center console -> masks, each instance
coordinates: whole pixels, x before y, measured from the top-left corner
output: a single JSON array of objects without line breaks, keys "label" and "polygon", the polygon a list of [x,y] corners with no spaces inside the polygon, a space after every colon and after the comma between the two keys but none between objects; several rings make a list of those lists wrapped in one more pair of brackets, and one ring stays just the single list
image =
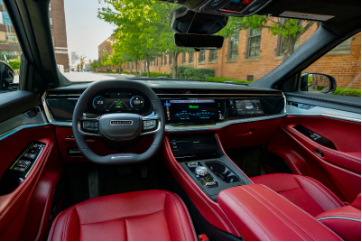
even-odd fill
[{"label": "center console", "polygon": [[207,134],[177,135],[168,137],[168,141],[170,145],[173,155],[178,163],[187,174],[208,197],[214,201],[216,201],[218,194],[223,190],[232,187],[251,184],[250,180],[239,169],[225,154],[222,149],[221,145],[214,133],[205,133]]}]

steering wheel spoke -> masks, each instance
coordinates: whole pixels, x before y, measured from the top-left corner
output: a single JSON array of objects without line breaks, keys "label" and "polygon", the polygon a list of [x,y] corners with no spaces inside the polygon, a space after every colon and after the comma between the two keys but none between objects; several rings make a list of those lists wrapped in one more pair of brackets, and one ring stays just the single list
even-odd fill
[{"label": "steering wheel spoke", "polygon": [[161,121],[159,116],[154,112],[147,116],[142,116],[142,128],[141,135],[146,135],[153,134],[160,131],[161,125]]}]

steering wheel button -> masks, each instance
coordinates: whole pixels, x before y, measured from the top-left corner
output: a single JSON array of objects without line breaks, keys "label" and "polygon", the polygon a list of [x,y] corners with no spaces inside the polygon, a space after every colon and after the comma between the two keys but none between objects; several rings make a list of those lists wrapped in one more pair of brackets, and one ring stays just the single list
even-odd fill
[{"label": "steering wheel button", "polygon": [[151,130],[155,129],[157,124],[156,121],[157,120],[145,120],[147,121],[143,121],[143,130]]}]

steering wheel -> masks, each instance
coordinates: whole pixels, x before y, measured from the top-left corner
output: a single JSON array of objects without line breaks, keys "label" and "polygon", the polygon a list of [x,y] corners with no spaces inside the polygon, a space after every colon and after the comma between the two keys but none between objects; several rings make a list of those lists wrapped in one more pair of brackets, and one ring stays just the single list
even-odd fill
[{"label": "steering wheel", "polygon": [[[102,164],[127,164],[141,162],[153,156],[162,142],[164,131],[165,121],[162,104],[153,90],[142,82],[126,80],[107,80],[95,82],[88,87],[79,98],[74,110],[72,121],[72,128],[75,140],[80,150],[86,158],[95,163]],[[106,89],[135,89],[147,96],[151,103],[153,110],[152,114],[145,116],[132,113],[114,113],[106,114],[96,117],[88,117],[83,114],[91,98],[98,92]],[[150,135],[151,133],[154,137],[153,142],[148,150],[141,154],[131,153],[125,153],[111,154],[104,156],[100,156],[94,153],[88,146],[85,137],[94,136],[102,137],[113,142],[120,142],[131,141],[142,135]],[[92,132],[87,132],[84,127],[91,127]]]}]

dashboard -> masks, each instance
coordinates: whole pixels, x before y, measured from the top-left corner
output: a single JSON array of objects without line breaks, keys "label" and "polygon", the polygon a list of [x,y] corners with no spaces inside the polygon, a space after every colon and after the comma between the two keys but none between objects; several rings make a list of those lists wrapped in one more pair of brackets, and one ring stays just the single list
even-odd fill
[{"label": "dashboard", "polygon": [[[178,128],[195,126],[200,127],[219,127],[245,120],[251,121],[260,119],[271,118],[283,115],[285,107],[285,99],[282,92],[274,90],[252,89],[224,84],[216,85],[208,83],[200,88],[195,89],[189,88],[185,88],[185,82],[182,82],[182,88],[178,87],[176,80],[171,83],[160,82],[152,82],[150,85],[156,93],[160,100],[164,109],[166,124],[166,130],[170,127],[178,127]],[[153,112],[151,103],[147,96],[138,90],[126,89],[128,90],[116,90],[101,90],[91,98],[85,109],[85,113],[94,116],[110,113],[135,113],[145,116],[149,115]],[[79,86],[76,88],[60,88],[49,91],[46,96],[45,101],[51,115],[51,120],[70,126],[75,105],[76,105],[78,98],[85,89],[85,87]],[[200,85],[196,82],[195,86]]]}]

